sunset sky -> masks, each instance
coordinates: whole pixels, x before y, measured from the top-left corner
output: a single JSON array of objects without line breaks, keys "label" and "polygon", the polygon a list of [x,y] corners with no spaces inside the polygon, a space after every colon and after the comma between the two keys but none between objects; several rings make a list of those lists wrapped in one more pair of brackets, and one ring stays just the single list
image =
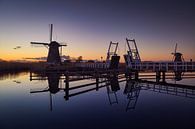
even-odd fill
[{"label": "sunset sky", "polygon": [[[183,53],[185,60],[191,59],[195,60],[195,2],[192,0],[112,0],[108,1],[104,0],[0,0],[0,59],[7,60],[21,60],[25,58],[42,57],[47,56],[48,49],[44,47],[33,47],[30,45],[30,41],[49,42],[49,24],[54,23],[54,32],[53,39],[60,42],[65,42],[69,45],[63,49],[63,54],[73,57],[83,56],[84,59],[98,59],[102,56],[105,58],[108,47],[110,41],[119,42],[119,54],[122,55],[125,53],[125,38],[135,39],[139,49],[142,60],[171,60],[175,44],[178,43],[178,51]],[[18,46],[22,47],[18,49],[13,49]]]}]

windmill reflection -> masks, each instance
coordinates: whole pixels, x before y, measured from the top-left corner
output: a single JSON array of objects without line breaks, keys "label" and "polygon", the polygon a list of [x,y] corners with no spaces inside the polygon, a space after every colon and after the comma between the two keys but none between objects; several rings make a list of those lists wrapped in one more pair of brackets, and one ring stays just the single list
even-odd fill
[{"label": "windmill reflection", "polygon": [[47,75],[48,79],[48,83],[49,89],[47,89],[51,92],[49,93],[55,94],[60,90],[59,86],[60,74],[52,74],[54,73],[50,74]]},{"label": "windmill reflection", "polygon": [[182,77],[184,73],[180,71],[175,71],[174,74],[174,79],[175,81],[179,81],[182,80]]},{"label": "windmill reflection", "polygon": [[60,91],[59,84],[60,77],[61,75],[57,73],[48,73],[44,76],[47,77],[48,85],[48,87],[39,89],[34,89],[29,92],[32,93],[36,93],[49,92],[50,104],[50,109],[52,112],[53,107],[52,109],[53,105],[52,98],[52,94],[55,94]]},{"label": "windmill reflection", "polygon": [[131,80],[127,80],[126,85],[124,90],[124,94],[127,95],[128,103],[126,107],[126,111],[133,109],[135,109],[136,105],[139,95],[141,88],[138,82]]}]

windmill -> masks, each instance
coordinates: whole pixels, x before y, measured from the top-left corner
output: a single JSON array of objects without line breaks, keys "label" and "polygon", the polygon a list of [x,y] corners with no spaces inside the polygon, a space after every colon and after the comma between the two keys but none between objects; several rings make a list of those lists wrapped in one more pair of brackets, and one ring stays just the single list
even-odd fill
[{"label": "windmill", "polygon": [[[67,46],[66,44],[61,44],[56,41],[54,41],[52,40],[53,34],[53,24],[51,24],[50,27],[50,43],[36,42],[31,42],[31,44],[38,45],[42,45],[48,48],[49,50],[47,58],[47,63],[50,64],[61,64],[61,57],[59,56],[62,56],[62,47]],[[59,47],[60,49],[60,54],[59,51]]]},{"label": "windmill", "polygon": [[172,53],[173,57],[173,61],[176,62],[183,62],[184,60],[183,55],[182,57],[183,54],[179,52],[177,52],[177,43],[176,43],[174,52]]},{"label": "windmill", "polygon": [[[182,53],[178,52],[177,51],[177,43],[176,43],[174,52],[172,53],[173,57],[173,62],[177,62],[175,63],[179,62],[180,63],[184,62],[184,59],[182,55],[184,55]],[[177,81],[183,80],[182,79],[182,77],[184,73],[181,72],[183,71],[174,71],[175,76],[174,80]]]}]

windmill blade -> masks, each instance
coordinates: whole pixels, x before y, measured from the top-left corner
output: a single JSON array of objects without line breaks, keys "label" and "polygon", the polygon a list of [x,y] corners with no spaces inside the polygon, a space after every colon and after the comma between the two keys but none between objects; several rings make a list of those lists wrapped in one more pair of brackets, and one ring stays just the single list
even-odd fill
[{"label": "windmill blade", "polygon": [[47,46],[45,45],[33,44],[31,44],[32,47],[41,48],[39,47],[43,48],[41,47],[47,47],[48,49],[48,44]]},{"label": "windmill blade", "polygon": [[53,32],[53,24],[50,24],[50,42],[52,42]]},{"label": "windmill blade", "polygon": [[63,42],[59,42],[61,43],[58,45],[63,46],[67,46],[67,43]]},{"label": "windmill blade", "polygon": [[176,54],[177,50],[177,42],[175,46],[175,51],[174,51]]},{"label": "windmill blade", "polygon": [[49,88],[47,87],[45,88],[40,88],[32,89],[31,88],[30,93],[35,93],[48,92],[49,90]]},{"label": "windmill blade", "polygon": [[185,60],[182,54],[182,61],[185,62]]},{"label": "windmill blade", "polygon": [[63,53],[62,52],[63,48],[62,50],[62,45],[60,48],[60,57],[62,58]]},{"label": "windmill blade", "polygon": [[172,59],[173,62],[175,57],[175,56],[173,56]]},{"label": "windmill blade", "polygon": [[60,46],[68,46],[65,44],[60,44]]},{"label": "windmill blade", "polygon": [[49,43],[45,43],[35,42],[31,42],[31,44],[44,45],[49,45]]},{"label": "windmill blade", "polygon": [[38,91],[30,91],[30,93],[37,93],[48,92],[50,90],[42,90]]}]

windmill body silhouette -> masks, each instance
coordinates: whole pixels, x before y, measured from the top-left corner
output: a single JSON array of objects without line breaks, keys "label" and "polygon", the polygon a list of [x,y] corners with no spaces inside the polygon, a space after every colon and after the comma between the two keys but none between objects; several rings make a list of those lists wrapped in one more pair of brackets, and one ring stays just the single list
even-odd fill
[{"label": "windmill body silhouette", "polygon": [[[177,51],[177,43],[176,43],[174,52],[172,53],[173,57],[173,62],[180,63],[184,62],[183,54]],[[184,73],[181,71],[174,71],[175,76],[174,80],[177,81],[183,80],[182,79],[182,77]]]},{"label": "windmill body silhouette", "polygon": [[173,61],[176,62],[183,62],[184,61],[183,54],[179,52],[177,52],[177,43],[176,43],[174,52],[172,53],[173,57]]},{"label": "windmill body silhouette", "polygon": [[[50,43],[35,42],[31,42],[31,44],[42,45],[47,46],[45,47],[49,48],[49,50],[47,58],[47,63],[50,64],[61,64],[61,60],[60,53],[61,53],[61,56],[62,54],[62,47],[67,46],[66,44],[61,44],[56,41],[53,41],[52,38],[53,28],[53,24],[51,24],[50,29]],[[61,48],[61,52],[60,52],[59,53],[59,48]]]}]

